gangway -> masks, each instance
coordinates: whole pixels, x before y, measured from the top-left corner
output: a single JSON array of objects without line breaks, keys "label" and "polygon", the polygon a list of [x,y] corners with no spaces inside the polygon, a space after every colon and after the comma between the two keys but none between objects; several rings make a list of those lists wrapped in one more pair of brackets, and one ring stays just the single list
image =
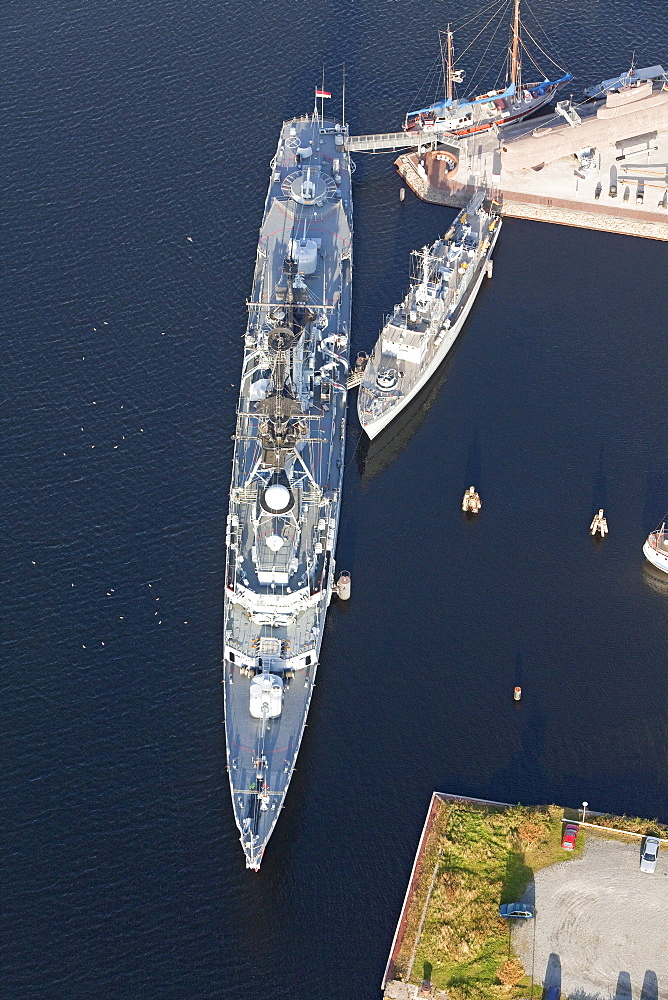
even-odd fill
[{"label": "gangway", "polygon": [[571,100],[565,100],[556,103],[555,109],[558,114],[564,118],[571,127],[575,127],[582,124],[582,120],[573,106]]},{"label": "gangway", "polygon": [[426,147],[430,146],[435,142],[445,142],[450,146],[461,148],[461,142],[451,134],[443,132],[402,132],[350,136],[347,141],[347,148],[351,153],[364,152],[375,152],[394,151],[422,146]]}]

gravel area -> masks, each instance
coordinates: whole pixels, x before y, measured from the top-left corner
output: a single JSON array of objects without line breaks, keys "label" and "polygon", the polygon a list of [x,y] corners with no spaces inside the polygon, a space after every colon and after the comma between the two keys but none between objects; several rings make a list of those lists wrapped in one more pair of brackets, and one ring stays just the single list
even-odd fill
[{"label": "gravel area", "polygon": [[582,859],[555,864],[539,871],[524,897],[529,901],[535,892],[536,918],[530,921],[513,921],[512,945],[529,973],[533,967],[536,984],[559,986],[566,996],[583,1000],[598,998],[602,1000],[668,1000],[668,845],[662,844],[655,874],[640,873],[640,840],[631,844],[589,836]]}]

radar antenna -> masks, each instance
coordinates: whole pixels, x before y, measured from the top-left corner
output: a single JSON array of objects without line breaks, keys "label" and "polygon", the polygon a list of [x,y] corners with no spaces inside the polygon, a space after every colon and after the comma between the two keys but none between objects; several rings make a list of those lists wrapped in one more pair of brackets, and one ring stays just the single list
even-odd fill
[{"label": "radar antenna", "polygon": [[288,456],[292,453],[297,442],[307,431],[301,404],[296,396],[291,376],[291,363],[292,351],[304,332],[304,327],[298,322],[295,312],[294,282],[298,269],[298,261],[293,257],[291,249],[283,264],[283,273],[286,279],[285,316],[283,323],[270,329],[267,334],[267,344],[271,357],[271,388],[266,397],[255,404],[255,411],[261,416],[259,429],[262,448],[261,464],[277,472],[284,468]]}]

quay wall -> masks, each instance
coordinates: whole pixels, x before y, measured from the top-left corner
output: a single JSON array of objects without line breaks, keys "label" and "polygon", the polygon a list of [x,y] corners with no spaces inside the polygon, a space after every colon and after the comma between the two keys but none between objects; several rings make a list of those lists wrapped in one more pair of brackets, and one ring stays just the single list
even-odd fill
[{"label": "quay wall", "polygon": [[[424,855],[428,852],[429,836],[439,815],[439,810],[455,803],[464,803],[474,806],[482,806],[495,809],[511,809],[515,806],[510,803],[439,792],[433,792],[415,857],[407,889],[391,947],[381,986],[384,991],[384,1000],[415,1000],[424,995],[418,985],[393,979],[396,970],[396,960],[402,948],[407,929],[409,911],[418,890],[420,877],[424,869]],[[609,839],[619,834],[641,840],[649,833],[629,830],[621,827],[583,821],[579,817],[579,809],[561,807],[564,821],[574,821],[580,826]],[[659,836],[666,833],[666,826],[655,821],[647,820],[647,829],[664,843],[668,843],[668,835]],[[432,1000],[447,1000],[446,994],[432,987]],[[588,809],[587,815],[606,819],[610,814]],[[449,809],[446,821],[441,821],[444,831],[449,821]],[[625,818],[610,816],[611,821],[619,821]],[[423,928],[421,923],[418,936]]]},{"label": "quay wall", "polygon": [[442,800],[436,791],[432,796],[412,868],[399,919],[396,928],[381,985],[381,989],[385,989],[388,982],[393,978],[396,958],[401,948],[406,928],[408,909],[416,890],[421,870],[421,865],[424,849]]},{"label": "quay wall", "polygon": [[[582,123],[574,127],[564,123],[535,128],[529,135],[511,126],[499,135],[491,132],[463,141],[456,147],[440,141],[423,146],[418,152],[404,152],[394,161],[400,175],[419,199],[453,208],[464,208],[477,187],[493,191],[506,216],[668,241],[668,92],[660,91],[645,99],[625,106],[618,117],[599,118],[595,107],[582,109]],[[593,150],[594,166],[581,167],[579,158],[585,150]]]},{"label": "quay wall", "polygon": [[[607,205],[589,204],[585,206],[577,201],[511,190],[503,190],[501,195],[502,215],[530,220],[668,241],[668,212],[665,221],[657,219],[656,213],[615,207],[614,214]],[[475,186],[455,180],[441,181],[437,186],[417,170],[417,158],[415,154],[403,154],[394,161],[400,175],[411,189],[422,201],[454,208],[464,208],[474,192]]]},{"label": "quay wall", "polygon": [[[416,893],[423,866],[422,861],[430,834],[440,808],[450,802],[466,802],[480,805],[512,808],[512,804],[481,799],[463,797],[447,793],[433,792],[414,860],[400,915],[397,923],[381,985],[381,989],[385,989],[392,981],[395,970],[395,964],[403,943],[407,925],[408,911]],[[404,989],[411,991],[416,988],[407,984]]]},{"label": "quay wall", "polygon": [[429,203],[458,208],[464,208],[474,192],[474,187],[454,180],[442,182],[437,186],[431,183],[429,178],[417,171],[417,155],[413,153],[400,155],[394,163],[400,175],[411,189],[420,199]]},{"label": "quay wall", "polygon": [[668,220],[664,223],[656,222],[649,213],[637,212],[623,216],[623,209],[613,216],[602,205],[600,209],[592,205],[585,210],[576,202],[558,199],[550,199],[514,192],[508,192],[503,195],[502,214],[506,216],[531,220],[654,239],[668,242]]}]

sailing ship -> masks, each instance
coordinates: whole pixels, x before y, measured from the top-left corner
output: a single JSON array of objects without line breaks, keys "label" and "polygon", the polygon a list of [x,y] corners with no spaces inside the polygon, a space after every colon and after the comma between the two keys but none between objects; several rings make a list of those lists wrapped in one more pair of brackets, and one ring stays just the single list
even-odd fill
[{"label": "sailing ship", "polygon": [[274,157],[258,247],[243,357],[226,536],[227,559],[224,598],[224,683],[227,762],[233,807],[248,868],[257,870],[280,813],[295,766],[313,690],[327,608],[335,585],[335,553],[344,466],[346,393],[350,329],[352,266],[352,191],[346,126],[317,112],[317,99],[332,95],[317,90],[314,114],[284,122]]},{"label": "sailing ship", "polygon": [[443,239],[412,253],[411,286],[403,301],[396,306],[384,325],[373,352],[366,365],[358,396],[358,413],[363,429],[373,439],[398,415],[426,384],[450,351],[472,307],[486,273],[491,274],[491,256],[502,225],[496,201],[482,189],[478,189]]},{"label": "sailing ship", "polygon": [[[508,72],[504,86],[460,99],[456,97],[456,84],[462,83],[465,77],[464,69],[457,68],[454,52],[454,33],[449,24],[445,33],[445,49],[443,53],[445,92],[444,98],[426,107],[407,112],[404,124],[404,131],[426,133],[446,133],[458,136],[466,136],[485,132],[495,127],[502,127],[525,118],[550,102],[560,89],[574,78],[566,71],[555,80],[545,76],[543,80],[526,83],[522,76],[522,52],[529,53],[521,33],[520,0],[514,0],[510,43],[508,50]],[[488,6],[483,12],[489,12]]]},{"label": "sailing ship", "polygon": [[662,522],[660,528],[650,533],[643,546],[643,553],[650,563],[658,569],[668,574],[668,537],[665,530],[665,522]]}]

